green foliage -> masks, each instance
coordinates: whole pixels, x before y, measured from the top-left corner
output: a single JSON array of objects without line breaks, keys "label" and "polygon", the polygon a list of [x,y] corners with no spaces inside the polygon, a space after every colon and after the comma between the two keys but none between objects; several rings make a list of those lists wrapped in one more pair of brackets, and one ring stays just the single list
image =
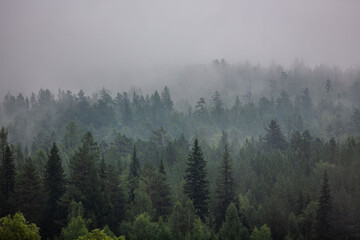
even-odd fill
[{"label": "green foliage", "polygon": [[29,221],[34,222],[38,224],[40,223],[42,212],[38,210],[41,209],[44,203],[45,198],[43,189],[40,178],[31,159],[28,158],[24,167],[24,169],[19,175],[17,181],[15,193],[15,197],[18,210],[22,212],[26,216]]},{"label": "green foliage", "polygon": [[103,203],[101,195],[101,187],[100,180],[96,164],[98,160],[98,151],[97,144],[98,143],[94,142],[92,134],[89,131],[84,137],[82,146],[78,150],[72,159],[71,159],[69,168],[70,170],[70,184],[69,193],[70,197],[76,201],[80,201],[83,203],[85,210],[85,216],[91,218],[94,224],[96,224],[96,218],[99,219],[101,218],[101,207]]},{"label": "green foliage", "polygon": [[205,160],[197,139],[195,139],[193,147],[191,152],[188,158],[188,166],[185,172],[186,173],[185,178],[184,192],[192,201],[196,210],[196,214],[204,221],[205,217],[208,215],[208,205],[209,193],[207,175],[206,162]]},{"label": "green foliage", "polygon": [[163,221],[162,217],[160,217],[158,223],[158,225],[156,239],[161,240],[169,240],[173,239],[173,235],[172,234],[171,229],[168,224]]},{"label": "green foliage", "polygon": [[269,226],[268,228],[266,224],[259,229],[256,226],[254,229],[250,237],[250,240],[271,240],[271,232]]},{"label": "green foliage", "polygon": [[134,194],[134,200],[131,204],[131,214],[135,215],[136,216],[146,212],[152,216],[153,216],[154,210],[152,204],[151,199],[147,193],[146,190],[146,184],[142,181],[141,180],[137,189],[135,189]]},{"label": "green foliage", "polygon": [[181,239],[185,237],[186,233],[191,231],[195,217],[195,210],[193,204],[190,200],[186,200],[188,201],[184,204],[184,207],[178,200],[173,207],[173,211],[171,215],[170,220],[174,237],[178,239]]},{"label": "green foliage", "polygon": [[268,128],[266,128],[267,133],[265,137],[265,139],[268,149],[278,149],[282,151],[286,150],[287,144],[284,137],[278,124],[275,120],[271,120],[269,124],[268,123]]},{"label": "green foliage", "polygon": [[32,223],[32,224],[28,223],[22,213],[15,213],[13,217],[9,215],[0,219],[0,239],[13,240],[40,240],[41,238],[39,233],[39,229],[36,225]]},{"label": "green foliage", "polygon": [[328,181],[327,173],[325,169],[323,177],[323,182],[321,186],[320,194],[319,199],[319,207],[317,213],[317,221],[318,235],[319,239],[332,239],[332,221],[331,217],[332,205],[332,197],[330,193],[330,187]]},{"label": "green foliage", "polygon": [[129,184],[129,190],[130,190],[129,194],[130,202],[134,201],[135,195],[135,190],[138,186],[140,171],[140,166],[139,159],[138,159],[135,145],[134,144],[133,153],[131,160],[128,178]]},{"label": "green foliage", "polygon": [[44,221],[44,235],[49,237],[59,232],[61,227],[56,221],[62,220],[58,217],[62,215],[58,211],[61,211],[58,203],[65,192],[66,182],[62,162],[57,145],[53,143],[45,168],[44,179],[44,185],[47,195],[47,200],[45,209],[46,217]]},{"label": "green foliage", "polygon": [[227,209],[226,214],[226,221],[223,223],[219,232],[219,240],[233,240],[248,239],[249,237],[248,231],[243,226],[241,222],[236,208],[234,204],[232,202]]},{"label": "green foliage", "polygon": [[200,218],[196,218],[193,224],[192,235],[191,234],[191,239],[196,240],[206,240],[210,239],[211,235],[209,230],[206,225],[204,225]]},{"label": "green foliage", "polygon": [[225,220],[225,213],[230,203],[234,201],[235,197],[235,186],[232,167],[232,162],[228,148],[229,147],[225,144],[224,148],[223,159],[221,163],[216,181],[216,191],[215,189],[217,203],[216,210],[216,220],[219,227],[221,222]]},{"label": "green foliage", "polygon": [[104,230],[96,229],[93,230],[85,235],[81,236],[78,237],[77,240],[125,240],[125,237],[122,236],[118,237],[112,237],[107,235]]},{"label": "green foliage", "polygon": [[12,153],[9,146],[6,146],[5,149],[4,155],[1,163],[1,187],[2,193],[4,196],[6,200],[14,193],[15,181],[15,173],[16,175],[15,168],[15,164],[14,162]]},{"label": "green foliage", "polygon": [[156,236],[157,224],[153,222],[151,222],[150,214],[144,213],[136,217],[136,218],[132,226],[131,234],[130,235],[130,239],[139,240],[147,239],[148,240],[156,239],[157,235]]},{"label": "green foliage", "polygon": [[86,225],[84,220],[81,216],[77,216],[72,218],[71,219],[66,227],[62,229],[61,234],[63,239],[66,240],[72,240],[76,239],[81,236],[88,234],[88,229],[87,231]]},{"label": "green foliage", "polygon": [[162,159],[158,170],[155,174],[154,178],[152,182],[151,192],[150,196],[152,200],[152,204],[156,211],[156,217],[157,219],[162,216],[166,219],[169,214],[170,214],[171,210],[171,196],[170,189]]}]

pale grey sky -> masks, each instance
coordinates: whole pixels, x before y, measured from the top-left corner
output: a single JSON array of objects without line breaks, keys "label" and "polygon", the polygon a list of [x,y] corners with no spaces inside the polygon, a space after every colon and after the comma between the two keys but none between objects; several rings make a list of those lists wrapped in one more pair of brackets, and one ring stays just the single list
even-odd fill
[{"label": "pale grey sky", "polygon": [[354,0],[205,0],[135,0],[131,1],[113,0],[102,1],[98,0],[28,1],[0,0],[0,94],[9,91],[13,93],[37,90],[41,87],[46,88],[79,89],[91,85],[97,88],[112,86],[115,80],[126,90],[133,85],[140,86],[146,81],[152,81],[147,75],[156,75],[156,66],[163,65],[174,66],[194,64],[206,64],[217,58],[223,58],[232,63],[247,61],[267,65],[272,61],[288,66],[297,58],[303,59],[306,64],[313,66],[324,63],[344,67],[358,67],[360,63],[360,1]]}]

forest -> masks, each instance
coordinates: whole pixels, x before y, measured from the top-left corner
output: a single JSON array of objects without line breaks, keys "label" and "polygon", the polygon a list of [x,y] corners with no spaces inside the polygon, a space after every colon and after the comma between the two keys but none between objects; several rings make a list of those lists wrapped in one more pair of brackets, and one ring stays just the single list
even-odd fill
[{"label": "forest", "polygon": [[[165,86],[145,94],[137,88],[115,93],[105,88],[87,95],[84,91],[59,90],[55,93],[45,88],[29,96],[7,93],[3,98],[0,109],[0,184],[0,239],[185,239],[260,239],[360,239],[360,73],[358,69],[343,70],[326,66],[310,68],[299,63],[287,69],[280,66],[264,67],[249,64],[233,65],[223,60],[217,60],[206,66],[198,66],[181,76],[189,76],[183,88]],[[207,77],[210,71],[216,73],[215,81],[193,88],[189,79]]]}]

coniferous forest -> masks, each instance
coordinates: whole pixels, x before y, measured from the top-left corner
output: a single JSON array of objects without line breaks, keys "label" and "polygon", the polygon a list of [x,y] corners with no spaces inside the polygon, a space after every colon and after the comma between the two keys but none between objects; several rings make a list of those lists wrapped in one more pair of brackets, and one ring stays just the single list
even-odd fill
[{"label": "coniferous forest", "polygon": [[[174,101],[171,89],[166,86],[146,95],[134,90],[115,93],[105,88],[89,95],[83,91],[60,90],[56,93],[44,88],[29,96],[7,94],[1,102],[0,161],[1,174],[0,199],[0,239],[49,239],[252,239],[360,239],[360,148],[359,71],[324,68],[316,69],[293,68],[272,73],[263,68],[250,68],[256,76],[260,76],[269,87],[254,94],[249,90],[242,96],[243,88],[235,87],[238,80],[233,75],[237,67],[219,60],[207,67],[224,74],[219,85],[227,86],[208,95],[192,96],[196,101],[188,102],[187,109],[182,108],[184,101],[179,94]],[[309,79],[308,76],[322,76],[316,79]],[[330,78],[335,75],[343,81]]]}]

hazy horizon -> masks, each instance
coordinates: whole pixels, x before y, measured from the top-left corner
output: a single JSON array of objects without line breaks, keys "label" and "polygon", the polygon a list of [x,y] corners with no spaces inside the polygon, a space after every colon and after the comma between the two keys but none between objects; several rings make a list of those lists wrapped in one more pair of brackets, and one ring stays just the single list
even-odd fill
[{"label": "hazy horizon", "polygon": [[274,62],[285,67],[291,66],[296,58],[302,59],[306,65],[313,67],[323,64],[343,68],[358,68],[360,64],[360,32],[357,25],[360,21],[360,2],[356,1],[228,1],[166,1],[50,1],[0,1],[0,97],[9,91],[13,94],[23,92],[27,94],[40,88],[93,91],[103,87],[119,91],[126,91],[132,87],[152,88],[165,81],[166,76],[192,65],[207,65],[215,59],[224,59],[235,65],[246,61],[267,66]]}]

